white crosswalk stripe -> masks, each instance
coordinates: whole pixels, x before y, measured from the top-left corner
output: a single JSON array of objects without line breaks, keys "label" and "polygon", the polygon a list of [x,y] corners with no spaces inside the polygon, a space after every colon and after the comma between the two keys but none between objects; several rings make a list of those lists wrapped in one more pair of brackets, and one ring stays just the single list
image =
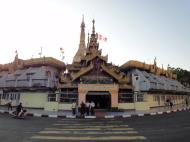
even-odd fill
[{"label": "white crosswalk stripe", "polygon": [[125,124],[124,125],[122,121],[113,121],[115,120],[107,121],[102,121],[98,122],[94,121],[87,121],[79,120],[81,121],[72,120],[60,121],[59,119],[59,121],[39,132],[35,135],[31,137],[31,139],[36,140],[43,140],[41,141],[49,140],[58,141],[62,140],[67,141],[85,141],[83,140],[92,141],[96,141],[113,140],[117,141],[122,140],[128,140],[126,141],[133,140],[144,140],[147,138],[146,137],[139,135],[137,131],[133,128],[132,128]]}]

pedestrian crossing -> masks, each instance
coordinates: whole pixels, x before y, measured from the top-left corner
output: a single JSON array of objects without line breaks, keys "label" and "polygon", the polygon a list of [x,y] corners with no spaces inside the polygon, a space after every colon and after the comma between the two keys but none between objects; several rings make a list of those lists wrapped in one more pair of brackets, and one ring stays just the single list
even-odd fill
[{"label": "pedestrian crossing", "polygon": [[130,127],[122,122],[123,121],[111,120],[103,121],[99,120],[95,121],[91,120],[70,120],[68,119],[64,120],[65,119],[57,121],[55,123],[39,132],[35,135],[31,137],[31,140],[46,141],[74,141],[106,141],[110,140],[117,141],[141,140],[146,140],[146,137],[139,135],[138,131],[137,131],[133,128]]}]

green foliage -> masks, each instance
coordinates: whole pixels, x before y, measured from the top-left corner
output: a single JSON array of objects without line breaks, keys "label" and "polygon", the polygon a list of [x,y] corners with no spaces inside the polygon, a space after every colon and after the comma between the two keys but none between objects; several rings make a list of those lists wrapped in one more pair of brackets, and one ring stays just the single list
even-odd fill
[{"label": "green foliage", "polygon": [[173,71],[172,72],[177,74],[177,80],[183,84],[185,86],[190,87],[190,71],[185,70],[180,68],[169,68]]}]

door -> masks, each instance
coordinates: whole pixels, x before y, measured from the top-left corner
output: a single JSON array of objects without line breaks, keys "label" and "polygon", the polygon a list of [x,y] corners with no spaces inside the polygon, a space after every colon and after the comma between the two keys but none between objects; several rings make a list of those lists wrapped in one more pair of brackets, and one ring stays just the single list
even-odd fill
[{"label": "door", "polygon": [[110,109],[111,107],[111,96],[109,92],[108,91],[100,92],[96,91],[98,92],[94,91],[89,91],[86,96],[86,101],[91,102],[92,100],[95,104],[95,108],[98,109]]}]

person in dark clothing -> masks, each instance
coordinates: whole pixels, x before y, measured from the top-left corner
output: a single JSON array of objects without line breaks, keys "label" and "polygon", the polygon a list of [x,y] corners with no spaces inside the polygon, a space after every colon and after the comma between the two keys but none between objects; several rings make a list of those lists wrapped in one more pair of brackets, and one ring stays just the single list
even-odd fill
[{"label": "person in dark clothing", "polygon": [[188,107],[189,103],[188,97],[185,98],[186,107]]},{"label": "person in dark clothing", "polygon": [[21,103],[17,106],[16,111],[16,115],[19,116],[20,112],[23,110],[22,103]]},{"label": "person in dark clothing", "polygon": [[9,101],[7,105],[8,105],[8,111],[11,110],[12,110],[12,101],[13,100]]},{"label": "person in dark clothing", "polygon": [[170,105],[171,110],[173,107],[173,102],[171,100],[169,103]]},{"label": "person in dark clothing", "polygon": [[83,101],[81,104],[81,111],[80,109],[81,113],[81,117],[83,118],[85,113],[85,105]]}]

